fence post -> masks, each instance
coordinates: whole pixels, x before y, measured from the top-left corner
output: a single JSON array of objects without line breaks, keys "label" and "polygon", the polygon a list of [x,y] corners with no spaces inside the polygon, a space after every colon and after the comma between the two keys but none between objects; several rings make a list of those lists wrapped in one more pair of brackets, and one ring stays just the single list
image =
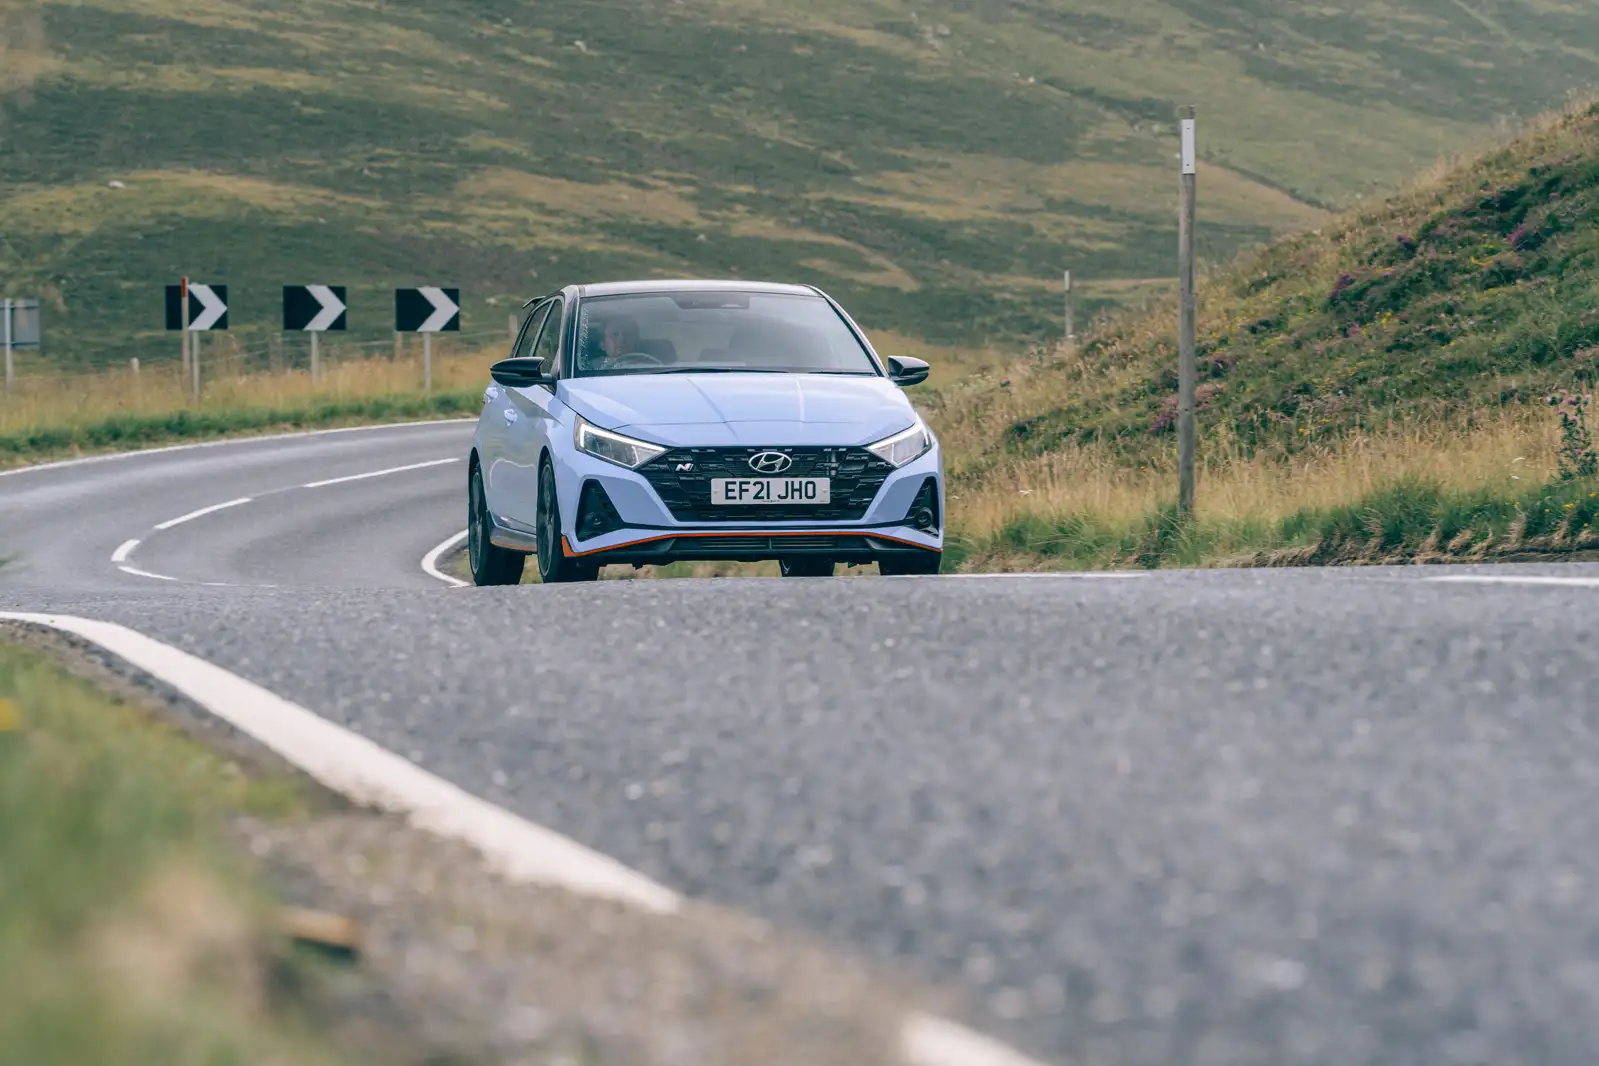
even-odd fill
[{"label": "fence post", "polygon": [[1191,105],[1179,109],[1181,149],[1179,220],[1179,389],[1178,405],[1179,513],[1185,520],[1193,514],[1195,497],[1195,413],[1196,391],[1195,338],[1196,329],[1195,262],[1194,231],[1195,225],[1196,176],[1195,110]]}]

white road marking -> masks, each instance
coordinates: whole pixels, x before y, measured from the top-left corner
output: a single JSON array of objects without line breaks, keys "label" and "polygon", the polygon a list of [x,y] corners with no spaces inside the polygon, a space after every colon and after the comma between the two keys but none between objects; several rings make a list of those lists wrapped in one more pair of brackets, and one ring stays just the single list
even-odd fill
[{"label": "white road marking", "polygon": [[448,538],[428,552],[421,561],[421,568],[423,572],[436,579],[455,587],[467,587],[469,583],[447,574],[438,569],[438,562],[441,557],[467,538],[468,530],[462,530]]},{"label": "white road marking", "polygon": [[1567,577],[1540,575],[1515,576],[1511,575],[1441,575],[1424,579],[1433,582],[1460,583],[1546,585],[1582,587],[1599,587],[1599,577]]},{"label": "white road marking", "polygon": [[111,557],[111,562],[115,564],[120,564],[126,562],[134,549],[140,544],[140,540],[136,539],[130,539],[119,546],[114,552]]},{"label": "white road marking", "polygon": [[308,489],[317,488],[384,476],[392,474],[439,466],[459,461],[456,457],[412,464],[352,475],[307,483],[299,487]]},{"label": "white road marking", "polygon": [[118,569],[125,573],[135,576],[145,578],[171,582],[176,582],[181,580],[177,578],[147,571],[128,565],[119,565]]},{"label": "white road marking", "polygon": [[0,612],[0,619],[46,626],[87,639],[174,689],[275,752],[322,783],[359,803],[402,814],[420,828],[466,842],[480,850],[493,868],[514,881],[552,885],[585,895],[616,900],[659,913],[673,913],[683,902],[676,893],[608,857],[469,794],[369,740],[224,669],[118,624],[69,616]]},{"label": "white road marking", "polygon": [[156,524],[153,528],[157,530],[166,530],[187,522],[218,511],[248,503],[253,502],[253,497],[244,497],[198,509],[178,517]]},{"label": "white road marking", "polygon": [[1037,1062],[1004,1045],[953,1022],[917,1012],[909,1017],[903,1027],[901,1037],[901,1055],[911,1066],[1041,1066]]},{"label": "white road marking", "polygon": [[0,471],[0,478],[41,471],[116,461],[151,455],[305,437],[469,423],[477,421],[476,415],[471,417],[388,423],[366,426],[353,426],[272,434],[238,436],[215,440],[117,452],[21,466]]},{"label": "white road marking", "polygon": [[[678,911],[685,901],[679,894],[607,856],[472,795],[361,736],[232,673],[181,650],[114,623],[69,616],[0,611],[0,620],[48,627],[84,638],[174,689],[276,753],[323,784],[358,803],[402,814],[418,828],[475,846],[490,868],[512,881],[555,886],[583,896],[613,900],[666,916]],[[900,1049],[907,1066],[1042,1066],[1036,1061],[956,1023],[916,1011],[901,1024]]]}]

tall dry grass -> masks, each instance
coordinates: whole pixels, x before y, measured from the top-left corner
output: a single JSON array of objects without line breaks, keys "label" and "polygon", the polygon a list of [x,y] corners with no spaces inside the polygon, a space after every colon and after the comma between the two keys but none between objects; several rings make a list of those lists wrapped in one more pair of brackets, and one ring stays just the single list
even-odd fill
[{"label": "tall dry grass", "polygon": [[[1558,433],[1546,407],[1523,405],[1496,410],[1469,423],[1441,419],[1396,425],[1381,431],[1357,431],[1289,456],[1253,454],[1221,435],[1210,436],[1199,455],[1195,528],[1203,532],[1182,562],[1225,562],[1238,555],[1280,546],[1284,529],[1300,516],[1332,513],[1394,490],[1417,485],[1452,497],[1480,496],[1510,499],[1536,490],[1555,475]],[[1088,445],[995,464],[953,488],[949,506],[952,531],[968,567],[1001,568],[1038,565],[1040,557],[1053,555],[1056,566],[1127,564],[1129,546],[1174,504],[1176,493],[1175,455],[1171,452],[1132,466],[1116,447]],[[1059,549],[1063,535],[1084,540],[1069,551]]]},{"label": "tall dry grass", "polygon": [[[271,368],[259,354],[229,350],[205,350],[201,362],[201,394],[197,403],[191,395],[190,380],[175,361],[133,370],[132,366],[79,373],[58,372],[43,366],[28,366],[17,376],[10,395],[0,394],[0,437],[28,431],[72,429],[120,418],[156,420],[182,413],[288,412],[380,398],[423,395],[422,347],[415,344],[402,356],[330,353],[314,384],[307,367]],[[446,341],[436,343],[432,363],[433,392],[443,394],[481,387],[487,380],[487,365],[500,354],[500,347],[480,349]]]}]

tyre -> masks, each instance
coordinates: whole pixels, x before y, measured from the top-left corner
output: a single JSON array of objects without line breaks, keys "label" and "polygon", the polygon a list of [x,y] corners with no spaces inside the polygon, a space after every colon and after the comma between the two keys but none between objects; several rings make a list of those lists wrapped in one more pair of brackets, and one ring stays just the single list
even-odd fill
[{"label": "tyre", "polygon": [[883,557],[878,560],[879,571],[883,576],[926,575],[936,574],[940,571],[942,553],[935,551],[920,551],[900,556]]},{"label": "tyre", "polygon": [[780,560],[780,571],[783,577],[828,577],[834,575],[835,563],[833,559],[802,556]]},{"label": "tyre", "polygon": [[546,459],[541,467],[539,481],[538,520],[536,534],[538,572],[542,583],[557,583],[595,580],[599,566],[586,560],[568,558],[563,551],[560,514],[553,467]]},{"label": "tyre", "polygon": [[470,571],[475,584],[479,586],[514,585],[520,582],[526,556],[522,553],[498,547],[490,541],[491,524],[483,486],[481,468],[474,464],[469,480],[468,551]]}]

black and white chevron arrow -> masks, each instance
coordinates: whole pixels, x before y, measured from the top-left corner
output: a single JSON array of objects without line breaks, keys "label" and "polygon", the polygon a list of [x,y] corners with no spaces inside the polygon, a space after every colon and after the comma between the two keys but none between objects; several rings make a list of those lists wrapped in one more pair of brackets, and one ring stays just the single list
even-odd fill
[{"label": "black and white chevron arrow", "polygon": [[344,331],[347,327],[347,288],[343,286],[309,285],[291,285],[283,287],[283,328],[287,331],[321,332],[326,331]]},{"label": "black and white chevron arrow", "polygon": [[409,289],[397,289],[395,293],[396,332],[455,332],[460,330],[460,290],[455,288],[420,287]]},{"label": "black and white chevron arrow", "polygon": [[[209,285],[190,282],[188,286],[188,330],[194,331],[228,330],[228,289],[226,285]],[[166,287],[166,330],[180,330],[184,329],[181,286],[170,285]]]}]

